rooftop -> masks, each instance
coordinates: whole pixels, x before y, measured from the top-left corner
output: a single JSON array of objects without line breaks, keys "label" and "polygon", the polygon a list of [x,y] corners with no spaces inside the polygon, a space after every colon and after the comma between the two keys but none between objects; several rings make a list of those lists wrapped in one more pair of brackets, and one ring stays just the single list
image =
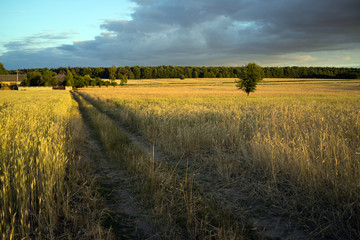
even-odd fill
[{"label": "rooftop", "polygon": [[17,80],[17,75],[0,75],[0,82],[9,82],[9,83],[13,82],[15,83],[16,81],[20,82],[24,79],[25,79],[27,75],[25,74],[19,74]]}]

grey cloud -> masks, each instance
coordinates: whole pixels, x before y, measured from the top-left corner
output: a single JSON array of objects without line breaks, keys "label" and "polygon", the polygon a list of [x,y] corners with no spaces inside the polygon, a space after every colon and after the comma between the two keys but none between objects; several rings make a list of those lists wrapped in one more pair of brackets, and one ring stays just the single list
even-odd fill
[{"label": "grey cloud", "polygon": [[75,45],[65,44],[63,45],[62,45],[58,47],[57,48],[57,49],[66,51],[71,52],[75,52],[77,48]]},{"label": "grey cloud", "polygon": [[69,33],[61,33],[55,34],[43,32],[29,36],[25,37],[25,38],[12,41],[5,43],[2,44],[4,48],[11,52],[18,51],[27,51],[35,48],[36,49],[40,48],[45,45],[54,44],[56,44],[58,39],[59,40],[67,39],[71,38],[71,34]]},{"label": "grey cloud", "polygon": [[[360,8],[360,0],[320,0],[316,1],[304,0],[294,0],[290,1],[280,0],[184,0],[180,1],[166,0],[133,0],[137,5],[132,15],[132,20],[106,20],[100,27],[105,31],[93,40],[78,42],[57,47],[58,57],[71,56],[78,61],[82,60],[84,65],[95,62],[99,65],[159,65],[163,64],[182,65],[225,65],[232,62],[245,62],[253,60],[263,59],[267,63],[273,58],[283,59],[277,56],[295,53],[303,53],[299,56],[308,56],[312,53],[323,51],[355,50],[360,52],[360,16],[357,12]],[[7,48],[20,48],[21,43],[8,43]],[[292,61],[300,61],[305,58],[287,57]],[[51,40],[53,36],[44,34],[41,38]]]},{"label": "grey cloud", "polygon": [[[148,1],[133,14],[133,20],[129,22],[107,22],[102,28],[119,34],[134,33],[138,30],[148,36],[152,34],[187,34],[195,32],[202,32],[200,39],[206,42],[209,52],[216,51],[217,47],[229,49],[230,51],[251,53],[256,50],[271,53],[299,51],[309,51],[328,50],[346,48],[346,44],[355,45],[360,41],[360,18],[357,12],[360,7],[360,2],[353,0],[338,1],[334,0],[322,0],[314,2],[306,1],[285,1],[281,0],[265,1],[239,1],[231,0],[225,1],[221,0],[209,1],[178,1],[164,0],[162,1]],[[254,25],[245,28],[238,28],[231,24],[235,22],[250,22]],[[139,5],[145,1],[137,1]],[[139,39],[139,44],[143,41]]]},{"label": "grey cloud", "polygon": [[40,33],[42,34],[32,36],[31,38],[38,38],[45,39],[56,40],[67,39],[71,38],[70,34],[68,33],[52,34],[44,33]]},{"label": "grey cloud", "polygon": [[22,41],[15,41],[11,42],[8,42],[3,44],[3,46],[5,49],[20,50],[25,48],[28,44],[26,42]]}]

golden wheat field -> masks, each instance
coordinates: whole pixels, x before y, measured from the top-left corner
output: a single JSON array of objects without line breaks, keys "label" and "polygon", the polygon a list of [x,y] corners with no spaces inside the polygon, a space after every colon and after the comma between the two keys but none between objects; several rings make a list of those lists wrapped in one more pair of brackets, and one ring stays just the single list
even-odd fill
[{"label": "golden wheat field", "polygon": [[[72,99],[69,92],[49,92],[37,91],[31,92],[3,91],[0,95],[0,160],[0,230],[2,239],[47,239],[70,238],[74,236],[85,236],[79,230],[87,223],[84,217],[94,217],[92,221],[96,224],[97,216],[90,215],[85,208],[74,206],[75,199],[82,196],[75,196],[75,193],[86,194],[91,197],[91,191],[87,186],[85,177],[78,175],[81,165],[75,153],[76,142],[81,140],[84,134],[81,118],[78,111],[76,102]],[[89,230],[87,236],[102,236],[97,232],[95,224],[89,224],[88,228],[94,227],[93,231]],[[88,208],[91,204],[91,200],[87,200]]]},{"label": "golden wheat field", "polygon": [[311,232],[309,236],[340,238],[359,238],[360,214],[360,87],[359,81],[316,81],[291,82],[269,81],[259,85],[257,91],[248,97],[230,84],[209,83],[201,85],[183,84],[163,84],[159,85],[146,83],[126,86],[121,88],[81,89],[80,93],[99,107],[110,113],[130,129],[152,142],[160,146],[161,150],[175,159],[186,159],[194,171],[209,173],[208,187],[226,183],[234,186],[232,194],[225,194],[231,204],[240,209],[237,191],[261,198],[266,202],[284,210]]},{"label": "golden wheat field", "polygon": [[360,80],[265,79],[249,97],[235,87],[234,79],[172,80],[152,80],[130,80],[128,85],[117,87],[88,87],[73,92],[61,91],[4,91],[0,93],[0,230],[2,239],[242,239],[359,239],[360,233]]}]

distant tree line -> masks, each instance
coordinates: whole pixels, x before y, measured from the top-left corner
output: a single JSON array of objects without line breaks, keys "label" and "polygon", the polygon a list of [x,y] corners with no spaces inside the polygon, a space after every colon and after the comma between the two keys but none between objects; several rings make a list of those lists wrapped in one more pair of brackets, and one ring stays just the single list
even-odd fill
[{"label": "distant tree line", "polygon": [[[154,67],[148,66],[102,67],[64,67],[49,69],[45,68],[29,69],[20,69],[19,74],[27,74],[27,78],[21,83],[24,86],[47,86],[60,85],[80,87],[89,86],[102,86],[117,85],[115,81],[110,80],[121,79],[121,84],[126,84],[128,79],[174,78],[239,78],[245,67],[214,67],[174,66],[168,66],[158,66]],[[267,78],[327,78],[350,79],[360,79],[360,68],[346,68],[324,67],[300,67],[294,66],[292,67],[263,67],[264,77]],[[16,70],[9,70],[8,72],[0,62],[0,74],[16,74]],[[104,81],[101,79],[108,79],[111,81]]]},{"label": "distant tree line", "polygon": [[27,73],[27,76],[21,83],[22,86],[54,86],[58,85],[58,82],[56,78],[56,73],[52,71],[47,69],[43,69],[42,71],[32,71]]},{"label": "distant tree line", "polygon": [[360,79],[360,68],[346,68],[324,67],[300,67],[294,66],[292,67],[263,67],[265,78],[323,78],[346,79]]},{"label": "distant tree line", "polygon": [[[47,69],[36,69],[38,70],[28,72],[26,77],[21,83],[22,86],[56,86],[58,85],[79,87],[92,86],[115,86],[118,84],[114,81],[105,81],[98,77],[92,78],[88,74],[84,76],[73,74],[68,68],[65,73],[56,73],[55,71]],[[127,82],[122,79],[121,83],[124,84]]]},{"label": "distant tree line", "polygon": [[[75,82],[85,82],[84,84],[90,83],[89,78],[93,79],[97,78],[106,79],[121,79],[125,78],[130,79],[172,78],[235,78],[239,77],[244,67],[203,67],[181,66],[161,66],[153,67],[135,66],[117,67],[114,66],[110,67],[70,67],[66,68],[62,67],[48,70],[58,74],[66,75],[69,70],[73,76]],[[263,67],[264,75],[265,78],[329,78],[352,79],[360,78],[360,68],[346,68],[324,67],[295,67]],[[22,69],[19,73],[27,73],[35,71],[41,73],[49,69]],[[16,71],[9,71],[10,75]],[[86,79],[82,79],[77,77],[86,77]]]}]

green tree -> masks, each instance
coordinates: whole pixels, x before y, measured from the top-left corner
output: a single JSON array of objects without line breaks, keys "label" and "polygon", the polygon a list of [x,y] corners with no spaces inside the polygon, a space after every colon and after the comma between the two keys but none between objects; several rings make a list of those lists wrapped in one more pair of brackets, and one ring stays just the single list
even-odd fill
[{"label": "green tree", "polygon": [[0,74],[7,75],[9,74],[7,70],[5,68],[1,62],[0,65]]},{"label": "green tree", "polygon": [[115,65],[112,66],[112,67],[108,69],[109,73],[109,79],[111,80],[115,80],[116,79],[116,75],[115,77],[117,69]]},{"label": "green tree", "polygon": [[251,92],[255,92],[257,83],[261,81],[264,77],[264,72],[262,68],[258,65],[255,63],[248,63],[243,69],[240,74],[240,78],[236,83],[236,87],[246,92],[248,97],[250,93]]},{"label": "green tree", "polygon": [[42,72],[42,84],[39,86],[54,86],[58,85],[58,82],[56,78],[56,73],[48,69],[44,69]]},{"label": "green tree", "polygon": [[69,69],[67,69],[67,72],[65,77],[64,78],[63,85],[66,86],[74,86],[74,80],[73,75]]},{"label": "green tree", "polygon": [[130,67],[128,66],[125,67],[125,68],[128,73],[128,79],[134,79],[134,75],[133,72],[132,72]]},{"label": "green tree", "polygon": [[151,67],[142,67],[140,70],[141,74],[140,78],[143,79],[151,79],[152,77],[152,72]]},{"label": "green tree", "polygon": [[75,88],[80,88],[86,86],[85,77],[81,76],[76,76],[73,80],[73,86],[77,87]]},{"label": "green tree", "polygon": [[185,67],[184,72],[185,77],[187,78],[191,78],[192,76],[192,68],[190,67]]},{"label": "green tree", "polygon": [[127,84],[128,79],[126,75],[123,75],[121,79],[120,85],[124,85]]},{"label": "green tree", "polygon": [[101,77],[106,74],[103,73],[105,73],[105,69],[103,68],[95,68],[92,73],[91,77],[95,78],[97,77]]},{"label": "green tree", "polygon": [[192,72],[192,76],[190,77],[195,78],[199,78],[199,75],[196,69],[197,68],[193,68]]},{"label": "green tree", "polygon": [[115,75],[116,79],[121,79],[122,75],[126,74],[127,71],[128,70],[122,67],[119,67],[117,70]]},{"label": "green tree", "polygon": [[104,82],[100,77],[96,77],[95,80],[95,85],[101,87],[103,84],[104,86]]},{"label": "green tree", "polygon": [[42,76],[40,72],[36,71],[31,72],[27,73],[27,74],[28,85],[26,86],[42,86],[44,85],[42,80]]},{"label": "green tree", "polygon": [[93,78],[89,83],[89,86],[96,86],[96,82]]},{"label": "green tree", "polygon": [[83,81],[84,79],[84,84],[85,86],[89,86],[91,81],[92,81],[92,77],[91,79],[90,74],[89,76],[88,74],[84,76]]},{"label": "green tree", "polygon": [[24,78],[20,84],[22,86],[30,86],[30,82],[27,77],[25,78]]},{"label": "green tree", "polygon": [[132,68],[131,66],[131,71],[132,71],[134,75],[134,79],[140,79],[141,74],[140,67],[138,66],[133,66]]}]

